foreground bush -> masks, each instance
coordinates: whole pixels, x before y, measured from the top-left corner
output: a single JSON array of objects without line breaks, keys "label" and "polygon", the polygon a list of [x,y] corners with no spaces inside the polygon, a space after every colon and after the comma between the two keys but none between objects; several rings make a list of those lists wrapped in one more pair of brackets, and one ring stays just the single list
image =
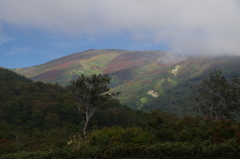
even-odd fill
[{"label": "foreground bush", "polygon": [[79,134],[72,136],[66,145],[68,146],[56,147],[48,151],[26,152],[20,150],[11,152],[9,148],[9,154],[4,154],[0,156],[0,159],[56,159],[95,158],[154,158],[192,158],[200,159],[205,158],[229,158],[227,159],[236,158],[240,158],[240,123],[235,124],[233,120],[222,120],[216,121],[209,119],[205,119],[186,117],[178,121],[174,121],[154,120],[159,119],[158,116],[151,116],[154,118],[149,122],[153,123],[149,129],[147,128],[133,127],[125,128],[121,126],[111,127],[106,127],[99,130],[95,130],[83,137]]},{"label": "foreground bush", "polygon": [[[187,142],[177,142],[171,143],[169,142],[159,143],[152,145],[142,145],[131,143],[122,143],[116,144],[110,147],[101,145],[93,145],[89,143],[86,143],[81,146],[81,148],[64,148],[52,151],[24,153],[9,154],[0,156],[0,159],[58,159],[93,158],[101,158],[105,159],[112,158],[160,158],[181,159],[189,158],[193,159],[212,158],[222,159],[226,158],[231,159],[240,158],[240,146],[235,139],[231,139],[221,144],[204,145],[204,143],[198,144],[194,144]],[[108,147],[108,149],[105,148]]]}]

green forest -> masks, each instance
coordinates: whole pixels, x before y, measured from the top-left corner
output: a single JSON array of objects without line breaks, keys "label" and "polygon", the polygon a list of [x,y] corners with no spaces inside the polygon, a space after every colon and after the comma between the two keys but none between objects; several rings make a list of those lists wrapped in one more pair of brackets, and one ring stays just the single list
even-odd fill
[{"label": "green forest", "polygon": [[[84,121],[78,110],[78,103],[72,97],[70,85],[65,87],[58,84],[53,84],[33,81],[8,69],[0,68],[0,159],[60,159],[95,158],[168,158],[172,159],[189,158],[240,158],[240,123],[236,118],[231,118],[239,112],[239,98],[240,92],[237,88],[239,87],[238,78],[231,78],[232,85],[228,85],[227,81],[221,77],[221,82],[213,86],[213,90],[217,90],[224,95],[225,102],[222,98],[211,97],[213,104],[220,100],[227,103],[231,103],[217,119],[211,118],[204,108],[200,113],[207,115],[203,116],[196,115],[192,116],[185,116],[177,114],[173,114],[165,111],[149,109],[144,111],[140,110],[131,110],[130,106],[124,105],[116,97],[110,98],[96,110],[90,119],[87,131],[85,135],[83,131]],[[198,91],[209,97],[209,95],[204,94],[203,88],[195,86],[192,91]],[[210,74],[210,79],[215,80],[219,72]],[[193,97],[193,103],[200,99],[197,97]],[[222,92],[227,92],[234,96],[228,96]],[[196,107],[194,111],[199,113],[199,107]],[[204,80],[206,86],[208,81]]]}]

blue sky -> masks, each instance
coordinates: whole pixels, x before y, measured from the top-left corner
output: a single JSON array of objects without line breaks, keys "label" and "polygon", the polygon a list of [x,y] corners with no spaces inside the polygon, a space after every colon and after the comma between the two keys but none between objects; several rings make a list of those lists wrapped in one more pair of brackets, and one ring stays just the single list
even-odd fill
[{"label": "blue sky", "polygon": [[83,51],[89,49],[117,49],[140,50],[167,50],[173,52],[185,54],[209,54],[213,55],[224,54],[231,54],[240,55],[240,0],[180,0],[176,1],[164,0],[87,0],[43,0],[39,1],[27,0],[0,0],[0,66],[10,68],[16,68],[29,67],[45,63],[54,59],[74,53]]},{"label": "blue sky", "polygon": [[152,42],[141,40],[137,41],[131,38],[128,32],[122,32],[121,34],[113,36],[95,35],[82,35],[78,37],[74,37],[59,33],[50,33],[47,31],[31,28],[6,27],[6,32],[8,37],[5,42],[1,45],[1,55],[0,66],[10,68],[17,68],[28,67],[36,65],[42,64],[51,60],[74,53],[84,51],[90,49],[118,49],[141,50],[167,50],[166,46],[161,44],[156,44]]}]

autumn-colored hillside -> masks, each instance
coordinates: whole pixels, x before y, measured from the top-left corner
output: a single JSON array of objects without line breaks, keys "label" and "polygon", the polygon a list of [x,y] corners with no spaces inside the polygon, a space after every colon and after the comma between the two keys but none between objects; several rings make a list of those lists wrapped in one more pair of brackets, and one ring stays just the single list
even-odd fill
[{"label": "autumn-colored hillside", "polygon": [[150,51],[135,51],[111,49],[106,49],[104,50],[89,50],[68,55],[41,65],[25,68],[14,69],[14,71],[27,77],[35,81],[41,81],[53,83],[58,83],[65,86],[69,84],[70,80],[76,79],[81,74],[89,75],[94,74],[108,74],[112,77],[111,86],[112,90],[122,92],[119,98],[123,104],[127,104],[134,109],[148,109],[153,107],[176,113],[181,113],[183,109],[178,107],[184,103],[190,93],[189,86],[195,82],[199,82],[202,78],[207,76],[210,71],[222,69],[224,75],[229,76],[233,74],[235,75],[239,75],[240,57],[236,56],[219,56],[215,57],[189,56],[177,54],[165,51],[160,51],[156,50]]}]

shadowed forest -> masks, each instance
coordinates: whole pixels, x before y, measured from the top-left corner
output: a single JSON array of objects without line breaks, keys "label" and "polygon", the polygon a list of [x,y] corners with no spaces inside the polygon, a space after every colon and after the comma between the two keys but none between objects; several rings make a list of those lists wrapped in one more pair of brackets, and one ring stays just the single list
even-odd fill
[{"label": "shadowed forest", "polygon": [[58,84],[53,84],[33,81],[15,73],[9,69],[0,68],[0,159],[54,159],[91,158],[196,158],[240,158],[240,122],[231,118],[217,119],[206,118],[199,116],[182,116],[158,110],[150,110],[146,111],[136,110],[132,110],[129,106],[121,104],[117,97],[109,100],[95,112],[90,121],[86,135],[83,135],[82,129],[85,124],[78,112],[76,103],[69,92],[69,86],[63,87]]}]

